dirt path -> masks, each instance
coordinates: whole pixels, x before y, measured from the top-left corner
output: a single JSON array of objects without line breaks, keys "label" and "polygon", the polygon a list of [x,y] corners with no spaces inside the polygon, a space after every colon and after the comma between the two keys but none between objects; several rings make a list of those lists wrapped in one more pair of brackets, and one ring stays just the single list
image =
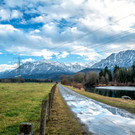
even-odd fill
[{"label": "dirt path", "polygon": [[47,126],[46,131],[47,135],[86,135],[86,133],[83,129],[81,125],[74,116],[73,114],[68,107],[63,99],[60,95],[58,90],[57,88],[55,93],[53,106],[52,108],[51,121],[47,122]]}]

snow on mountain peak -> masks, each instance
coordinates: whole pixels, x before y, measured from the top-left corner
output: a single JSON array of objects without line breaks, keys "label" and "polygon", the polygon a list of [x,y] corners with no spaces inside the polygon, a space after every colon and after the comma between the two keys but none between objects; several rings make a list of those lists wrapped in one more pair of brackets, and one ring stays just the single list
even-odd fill
[{"label": "snow on mountain peak", "polygon": [[118,53],[114,53],[109,56],[105,59],[104,59],[97,63],[92,66],[92,68],[105,68],[103,67],[108,66],[108,68],[113,69],[115,65],[119,65],[117,66],[127,68],[132,66],[133,62],[135,62],[135,50],[129,50],[125,51],[122,51]]},{"label": "snow on mountain peak", "polygon": [[[131,67],[133,63],[135,60],[135,50],[128,50],[126,51],[121,52],[117,53],[114,53],[112,54],[108,57],[95,64],[96,61],[92,61],[84,63],[76,63],[78,62],[70,63],[61,63],[56,61],[46,60],[45,59],[40,61],[28,62],[25,63],[21,65],[21,76],[25,77],[44,78],[49,78],[53,76],[65,74],[71,74],[82,70],[86,68],[99,68],[101,69],[105,67],[106,66],[108,66],[108,68],[113,69],[116,64],[121,67],[125,67],[126,68]],[[1,75],[0,77],[3,78],[15,77],[17,73],[17,69],[13,69],[15,70],[5,72],[0,74]]]}]

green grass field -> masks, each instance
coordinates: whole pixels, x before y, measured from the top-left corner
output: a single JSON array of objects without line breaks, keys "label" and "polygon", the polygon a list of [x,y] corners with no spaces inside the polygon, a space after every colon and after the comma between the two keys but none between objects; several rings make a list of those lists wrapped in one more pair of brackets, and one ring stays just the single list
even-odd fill
[{"label": "green grass field", "polygon": [[44,83],[20,83],[22,84],[14,83],[0,83],[0,135],[14,135],[18,133],[19,131],[19,126],[21,122],[31,122],[33,123],[34,131],[35,133],[39,128],[40,117],[41,105],[42,99],[47,99],[48,97],[48,95],[51,89],[54,84]]}]

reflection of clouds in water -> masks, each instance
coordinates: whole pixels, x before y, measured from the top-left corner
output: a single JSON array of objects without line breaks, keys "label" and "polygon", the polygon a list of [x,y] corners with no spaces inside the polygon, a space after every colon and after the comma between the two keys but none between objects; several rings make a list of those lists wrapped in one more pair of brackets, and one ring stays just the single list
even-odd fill
[{"label": "reflection of clouds in water", "polygon": [[125,90],[131,91],[135,91],[135,87],[129,87],[123,86],[125,87],[119,86],[106,86],[104,87],[96,87],[96,89],[102,89],[115,90],[120,90],[127,91]]},{"label": "reflection of clouds in water", "polygon": [[121,109],[120,109],[103,104],[93,100],[85,97],[66,88],[60,85],[59,84],[59,89],[61,94],[64,98],[64,99],[70,107],[71,109],[74,113],[80,120],[82,123],[86,125],[90,132],[92,132],[99,135],[135,135],[135,116]]}]

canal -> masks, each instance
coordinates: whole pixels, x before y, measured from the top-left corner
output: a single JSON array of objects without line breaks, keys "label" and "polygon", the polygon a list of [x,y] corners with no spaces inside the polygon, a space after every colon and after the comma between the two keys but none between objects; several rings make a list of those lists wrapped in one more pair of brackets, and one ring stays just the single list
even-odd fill
[{"label": "canal", "polygon": [[107,86],[105,87],[95,87],[97,88],[93,89],[93,92],[101,95],[112,97],[116,97],[121,98],[123,96],[128,96],[132,98],[133,99],[135,99],[135,87],[128,87],[114,86]]}]

